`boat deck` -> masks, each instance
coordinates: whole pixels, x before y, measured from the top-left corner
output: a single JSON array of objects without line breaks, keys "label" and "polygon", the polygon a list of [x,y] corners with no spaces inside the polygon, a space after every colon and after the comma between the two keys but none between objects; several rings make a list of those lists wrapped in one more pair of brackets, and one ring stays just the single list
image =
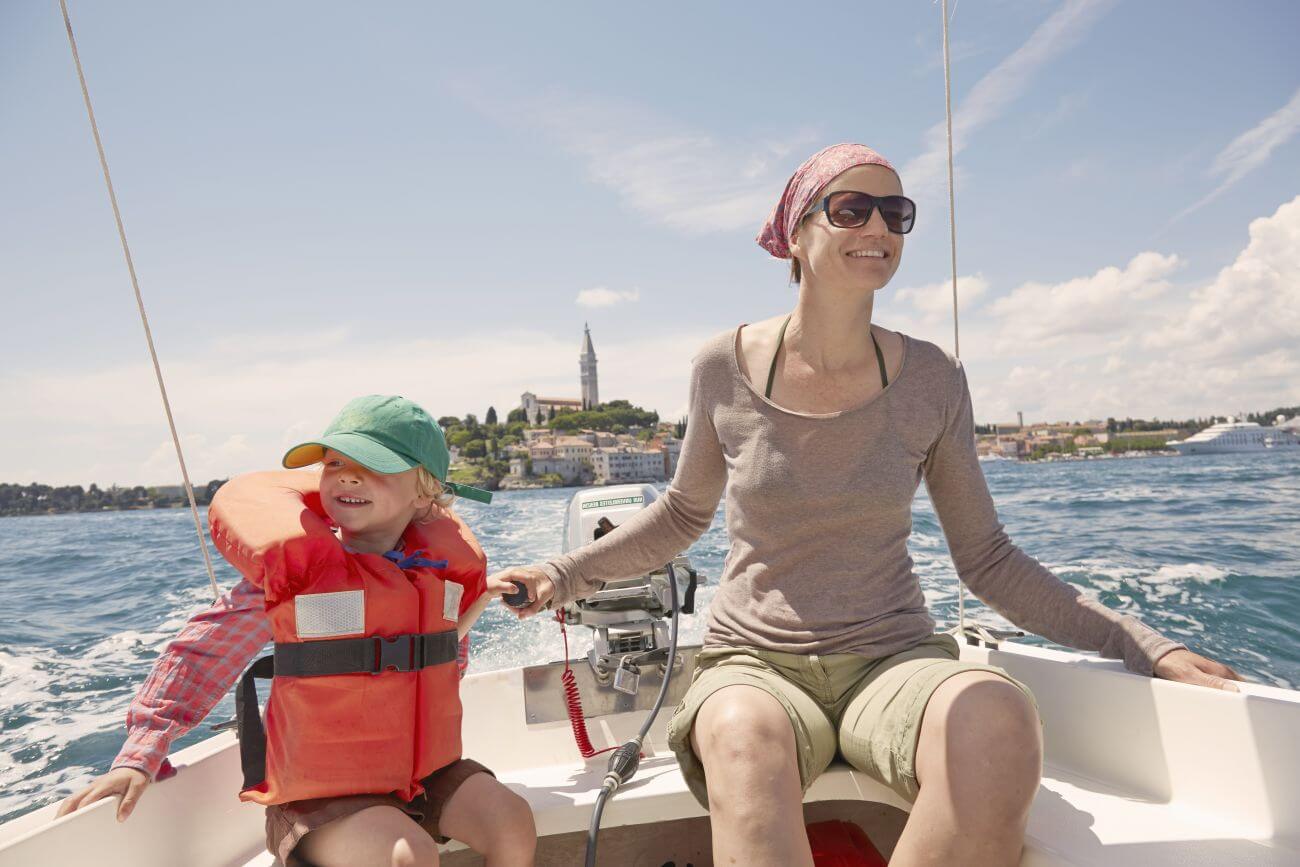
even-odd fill
[{"label": "boat deck", "polygon": [[[1236,695],[1132,676],[1111,662],[1008,643],[1000,651],[964,647],[964,657],[1001,665],[1032,688],[1044,719],[1046,766],[1030,819],[1022,865],[1092,865],[1150,867],[1197,865],[1300,865],[1300,693],[1248,684]],[[273,863],[262,847],[262,810],[232,798],[239,777],[238,746],[228,732],[178,753],[179,775],[150,789],[127,824],[113,822],[113,804],[106,801],[54,822],[52,805],[0,828],[0,867],[84,863],[121,867],[160,867],[182,863],[207,867],[264,867]],[[472,676],[464,681],[465,754],[481,759],[533,806],[540,837],[539,865],[579,864],[591,808],[605,769],[605,756],[584,763],[578,758],[566,720],[529,725],[525,720],[523,671],[517,669]],[[688,791],[664,742],[665,710],[651,732],[640,772],[607,806],[601,838],[601,863],[709,864],[707,816]],[[847,818],[862,825],[883,852],[891,851],[909,806],[884,786],[839,763],[816,781],[807,794],[805,810],[808,819]],[[644,715],[631,711],[599,717],[589,727],[596,746],[618,744],[634,734]],[[481,858],[451,843],[442,862],[450,867],[481,863]]]}]

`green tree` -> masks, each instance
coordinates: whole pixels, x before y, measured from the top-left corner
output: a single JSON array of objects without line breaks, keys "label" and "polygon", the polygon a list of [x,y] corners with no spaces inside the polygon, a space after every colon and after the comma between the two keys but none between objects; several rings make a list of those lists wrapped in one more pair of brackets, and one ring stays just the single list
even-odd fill
[{"label": "green tree", "polygon": [[527,412],[522,406],[509,411],[507,418],[507,424],[511,425],[515,423],[522,423],[526,424],[528,420]]},{"label": "green tree", "polygon": [[485,457],[487,453],[486,444],[483,439],[472,439],[466,443],[463,449],[464,456],[471,458],[481,458]]},{"label": "green tree", "polygon": [[485,425],[496,425],[498,421],[497,417],[497,413],[493,405],[489,407],[485,415]]}]

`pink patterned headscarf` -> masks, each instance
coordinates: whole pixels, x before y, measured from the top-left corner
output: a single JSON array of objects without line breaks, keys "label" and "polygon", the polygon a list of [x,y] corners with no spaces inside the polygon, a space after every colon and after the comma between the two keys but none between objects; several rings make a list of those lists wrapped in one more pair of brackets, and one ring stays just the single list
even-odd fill
[{"label": "pink patterned headscarf", "polygon": [[841,143],[826,148],[811,157],[796,170],[788,182],[782,195],[756,239],[758,244],[776,258],[790,259],[789,241],[801,219],[812,205],[820,191],[834,178],[848,169],[861,165],[879,165],[896,172],[892,164],[877,152],[861,144]]}]

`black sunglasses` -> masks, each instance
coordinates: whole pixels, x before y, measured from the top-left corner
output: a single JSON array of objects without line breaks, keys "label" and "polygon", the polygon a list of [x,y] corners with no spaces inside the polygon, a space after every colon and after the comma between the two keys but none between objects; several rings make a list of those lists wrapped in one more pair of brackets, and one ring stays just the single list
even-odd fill
[{"label": "black sunglasses", "polygon": [[857,191],[837,191],[826,196],[805,214],[805,218],[821,211],[825,213],[831,225],[842,228],[860,228],[868,222],[874,210],[878,209],[889,231],[898,234],[908,234],[914,225],[916,205],[911,199],[900,195],[877,196]]}]

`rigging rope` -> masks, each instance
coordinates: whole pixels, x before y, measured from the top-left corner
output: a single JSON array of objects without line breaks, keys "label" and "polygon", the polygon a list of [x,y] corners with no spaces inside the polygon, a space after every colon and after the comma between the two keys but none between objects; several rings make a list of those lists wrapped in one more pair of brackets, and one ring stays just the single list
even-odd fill
[{"label": "rigging rope", "polygon": [[220,593],[202,528],[195,498],[169,401],[124,227],[80,59],[67,6],[66,0],[59,0],[69,42],[92,132],[126,262],[171,435],[176,451],[191,512],[214,598],[220,600]]},{"label": "rigging rope", "polygon": [[[947,140],[947,168],[952,281],[954,339],[954,355],[960,359],[958,320],[958,297],[956,251],[955,202],[950,67],[949,39],[948,34],[949,26],[948,0],[942,0],[943,25],[942,30],[945,95],[945,109]],[[958,576],[958,603],[959,633],[965,635],[964,585]]]}]

